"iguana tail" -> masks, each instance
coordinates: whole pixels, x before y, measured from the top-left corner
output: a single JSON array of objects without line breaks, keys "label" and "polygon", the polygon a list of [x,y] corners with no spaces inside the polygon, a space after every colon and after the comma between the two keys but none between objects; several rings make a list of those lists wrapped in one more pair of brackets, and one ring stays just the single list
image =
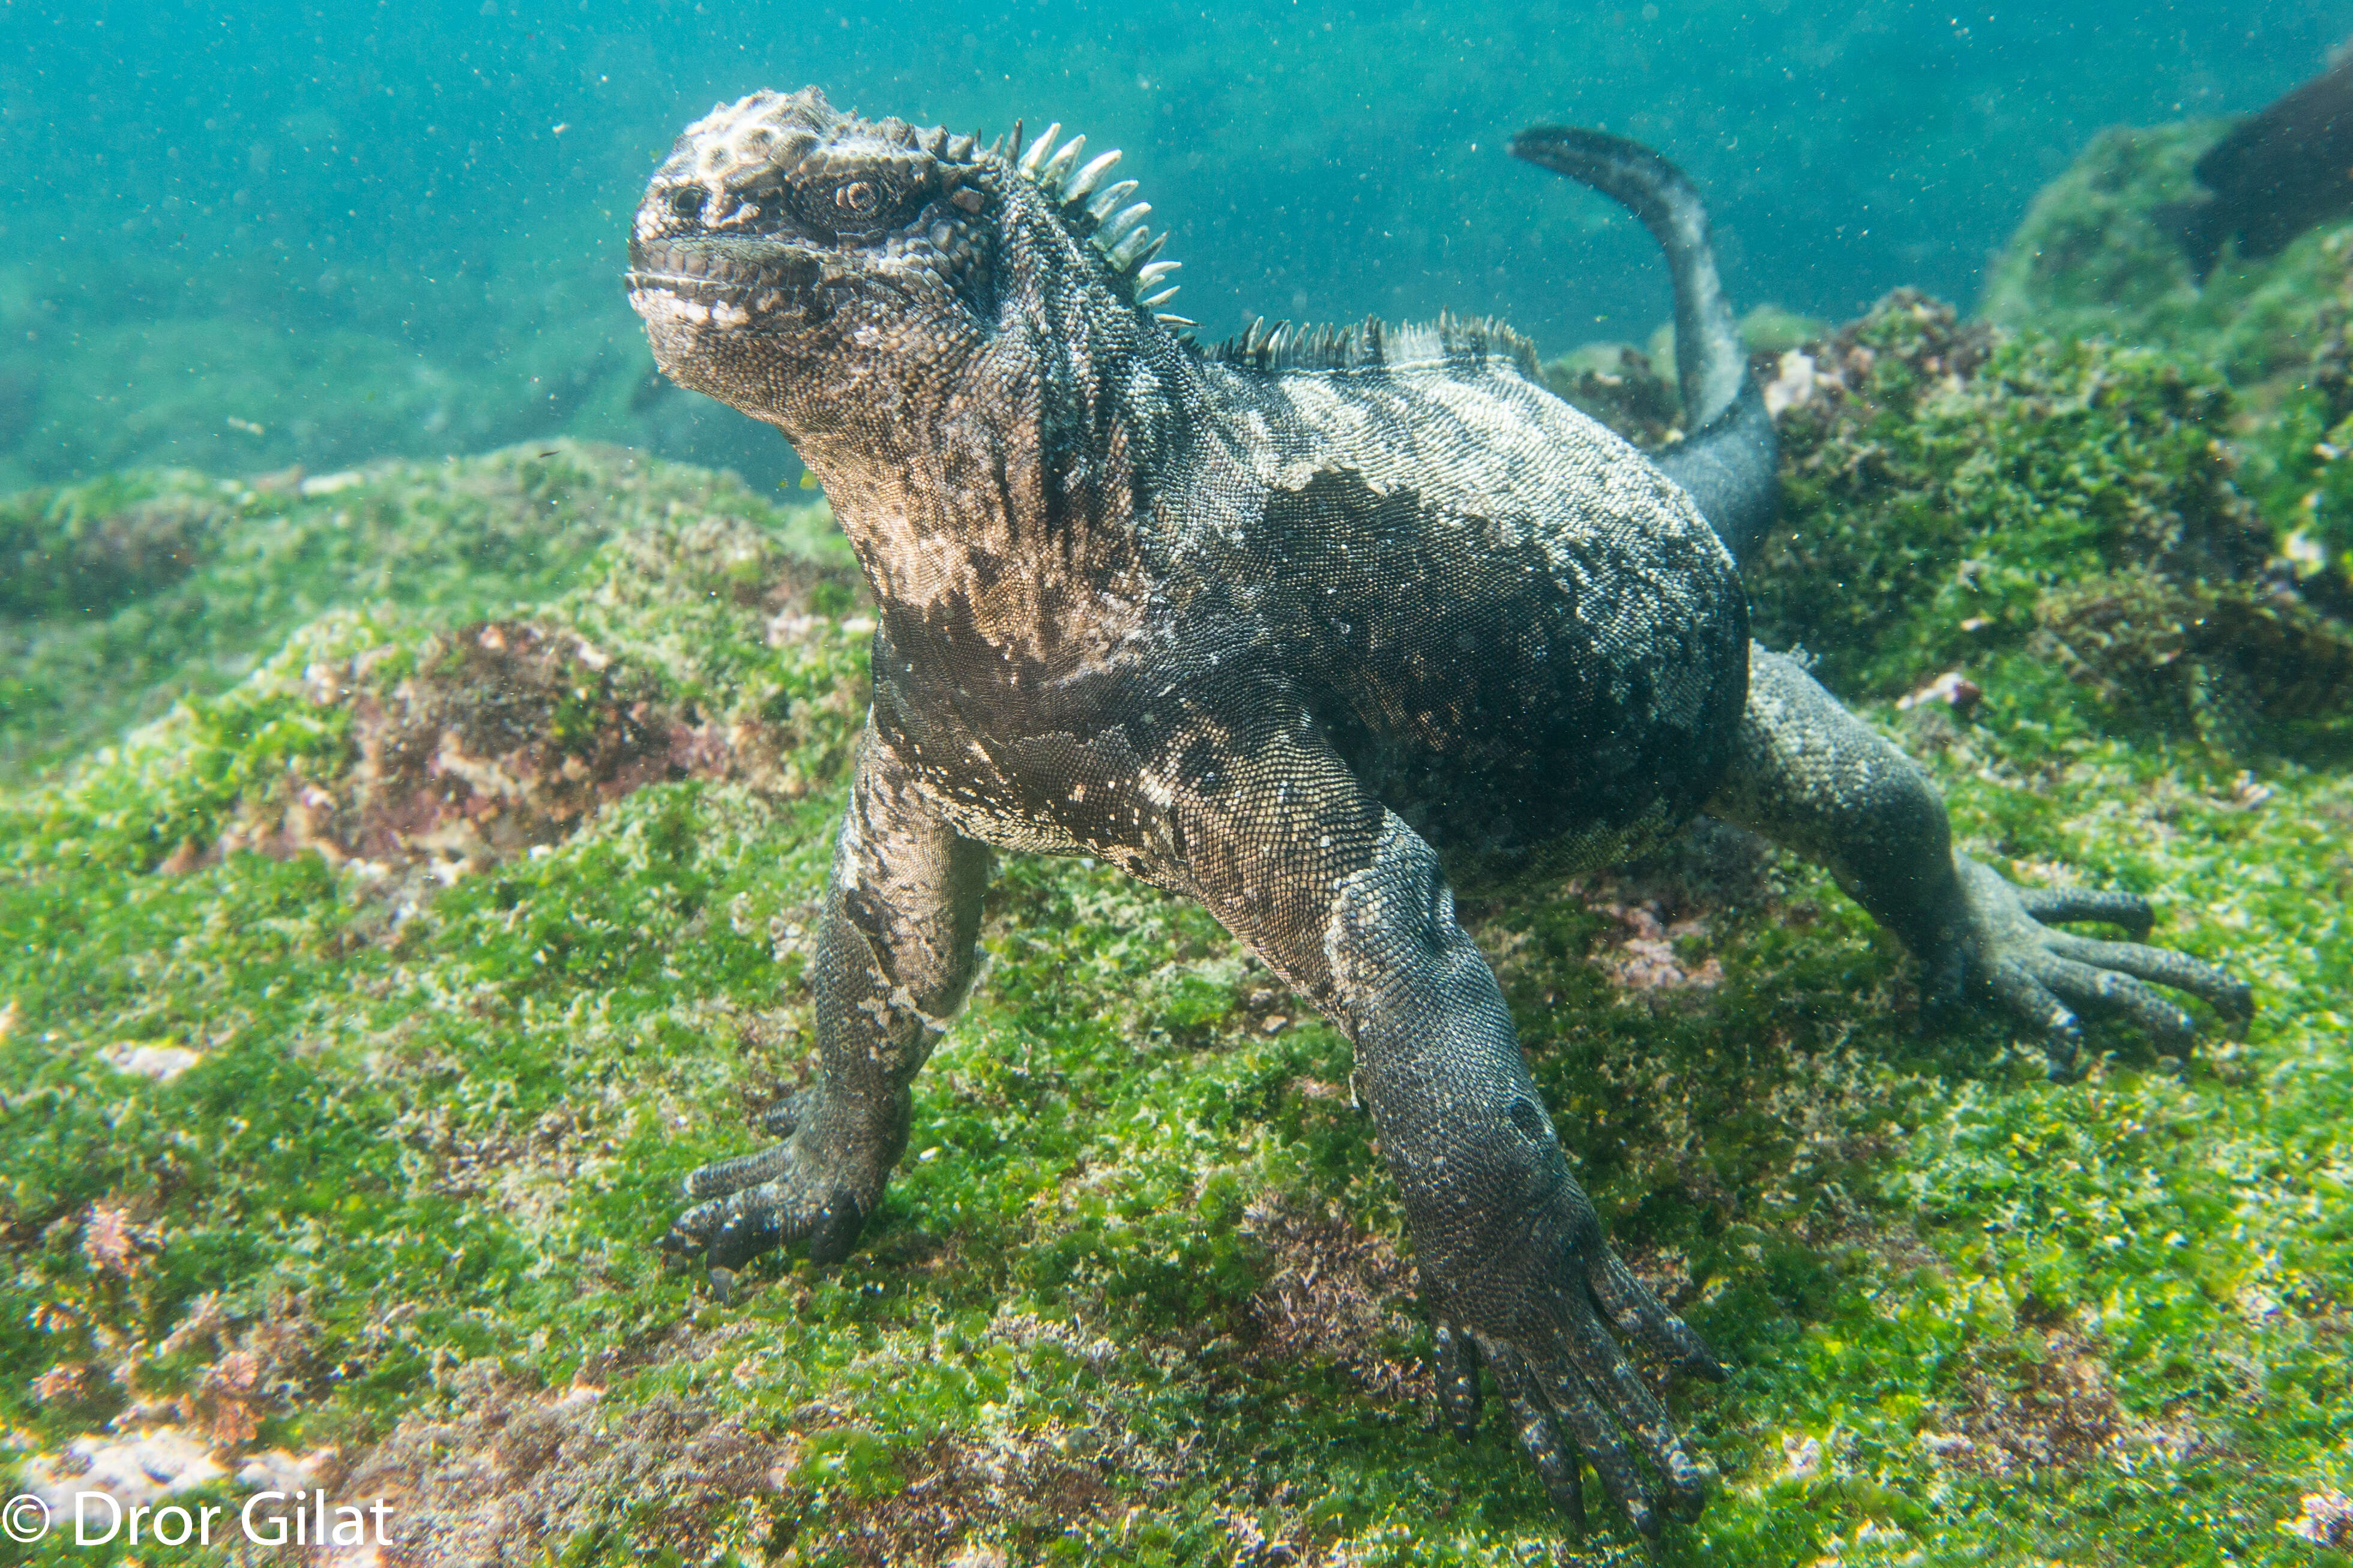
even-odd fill
[{"label": "iguana tail", "polygon": [[1590,130],[1541,126],[1519,132],[1509,147],[1514,156],[1570,176],[1623,204],[1643,223],[1665,251],[1674,283],[1677,375],[1691,436],[1653,457],[1660,468],[1687,490],[1736,561],[1746,563],[1773,521],[1778,501],[1775,427],[1747,366],[1746,355],[1715,268],[1706,212],[1696,188],[1680,170],[1654,152],[1631,141]]}]

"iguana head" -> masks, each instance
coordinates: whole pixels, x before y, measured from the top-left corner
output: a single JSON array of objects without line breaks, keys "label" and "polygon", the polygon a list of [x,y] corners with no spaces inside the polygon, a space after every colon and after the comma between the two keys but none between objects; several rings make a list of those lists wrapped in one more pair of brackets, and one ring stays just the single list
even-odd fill
[{"label": "iguana head", "polygon": [[788,96],[762,91],[715,110],[686,130],[653,177],[633,224],[628,286],[661,368],[675,380],[780,426],[798,442],[873,416],[880,398],[921,402],[1014,321],[1057,320],[1050,331],[1122,311],[1141,325],[1172,290],[1143,220],[1149,207],[1128,202],[1134,182],[1103,183],[1116,152],[1080,165],[1083,137],[1056,149],[1057,126],[1017,160],[1018,147],[980,148],[974,138],[839,113],[812,87]]}]

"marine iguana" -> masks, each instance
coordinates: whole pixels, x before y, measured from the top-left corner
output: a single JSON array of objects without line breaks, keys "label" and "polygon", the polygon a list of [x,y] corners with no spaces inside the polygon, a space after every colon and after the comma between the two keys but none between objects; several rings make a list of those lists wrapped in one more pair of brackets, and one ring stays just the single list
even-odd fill
[{"label": "marine iguana", "polygon": [[1654,153],[1594,132],[1531,131],[1514,150],[1628,203],[1664,245],[1677,280],[1679,374],[1699,436],[1655,462],[1545,391],[1525,342],[1493,321],[1249,331],[1205,350],[1160,310],[1174,289],[1134,185],[1054,127],[1025,147],[838,113],[816,89],[722,104],[680,138],[636,212],[628,288],[667,374],[780,427],[821,480],[876,592],[872,704],[820,921],[815,970],[818,1077],[767,1123],[781,1143],[697,1171],[666,1247],[708,1267],[718,1288],[762,1250],[805,1238],[820,1264],[847,1255],[908,1140],[912,1079],[968,988],[993,849],[1092,855],[1205,906],[1354,1042],[1354,1081],[1401,1193],[1435,1336],[1442,1410],[1466,1438],[1476,1429],[1483,1363],[1552,1496],[1579,1519],[1586,1464],[1641,1531],[1660,1527],[1645,1459],[1674,1507],[1697,1507],[1705,1476],[1622,1348],[1629,1340],[1700,1377],[1723,1375],[1704,1346],[1614,1256],[1563,1154],[1490,968],[1456,920],[1451,889],[1611,862],[1654,846],[1704,809],[1819,859],[1949,988],[1972,987],[2041,1032],[2063,1071],[2082,1034],[2072,1002],[2182,1037],[2193,1021],[2147,980],[2242,1009],[2247,988],[2195,958],[2051,931],[2044,922],[2105,920],[2147,933],[2148,906],[2122,893],[2022,891],[1951,848],[1940,797],[1914,766],[1787,658],[1753,646],[1735,557],[1772,514],[1772,429],[1747,376],[1694,188]]}]

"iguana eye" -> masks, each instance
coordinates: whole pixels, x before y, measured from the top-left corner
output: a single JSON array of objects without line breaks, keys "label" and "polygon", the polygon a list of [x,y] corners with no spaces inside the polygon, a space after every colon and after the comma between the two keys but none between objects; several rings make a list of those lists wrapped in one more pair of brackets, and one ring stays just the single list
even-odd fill
[{"label": "iguana eye", "polygon": [[854,215],[863,216],[872,211],[877,200],[875,187],[870,183],[862,180],[850,182],[838,188],[834,197],[837,206]]},{"label": "iguana eye", "polygon": [[699,216],[704,204],[704,194],[700,186],[683,186],[673,191],[669,197],[669,206],[674,216],[682,219],[692,219]]}]

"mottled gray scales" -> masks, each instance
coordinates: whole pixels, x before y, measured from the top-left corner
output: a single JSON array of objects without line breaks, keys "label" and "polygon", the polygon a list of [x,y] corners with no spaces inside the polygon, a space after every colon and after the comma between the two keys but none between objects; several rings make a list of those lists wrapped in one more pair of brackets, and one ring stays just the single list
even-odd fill
[{"label": "mottled gray scales", "polygon": [[904,1149],[912,1110],[911,1082],[971,983],[991,853],[986,846],[955,833],[913,797],[910,775],[870,740],[862,749],[853,795],[839,837],[818,939],[815,977],[820,1091],[796,1096],[776,1131],[792,1136],[765,1152],[696,1173],[688,1195],[706,1200],[679,1222],[702,1239],[713,1272],[728,1270],[783,1240],[808,1237],[821,1261],[845,1257]]},{"label": "mottled gray scales", "polygon": [[817,1080],[772,1122],[775,1148],[700,1171],[668,1246],[725,1279],[761,1249],[806,1238],[821,1261],[843,1256],[877,1204],[908,1135],[912,1080],[967,986],[991,848],[1090,854],[1203,903],[1353,1040],[1358,1084],[1409,1215],[1450,1421],[1472,1433],[1483,1364],[1547,1489],[1574,1512],[1588,1466],[1639,1527],[1700,1501],[1704,1476],[1621,1347],[1716,1376],[1709,1352],[1611,1254],[1526,1067],[1493,973],[1454,916],[1453,886],[1596,865],[1653,844],[1709,805],[1821,860],[1945,982],[1992,997],[2071,1052],[2078,1007],[2117,1011],[2168,1034],[2189,1023],[2147,981],[2239,1005],[2244,988],[2194,959],[2051,931],[2037,918],[2147,921],[2137,900],[2021,894],[1951,850],[1941,803],[1922,775],[1787,660],[1752,650],[1733,553],[1772,513],[1772,433],[1733,340],[1695,191],[1654,153],[1589,132],[1531,132],[1514,151],[1609,190],[1652,224],[1676,275],[1684,399],[1704,427],[1656,464],[1538,386],[1527,344],[1496,322],[1252,329],[1205,352],[1165,312],[1174,268],[1133,184],[1060,128],[1007,145],[838,114],[814,89],[723,104],[681,136],[636,215],[628,286],[665,371],[781,428],[821,480],[878,595],[873,706],[818,935]]}]

